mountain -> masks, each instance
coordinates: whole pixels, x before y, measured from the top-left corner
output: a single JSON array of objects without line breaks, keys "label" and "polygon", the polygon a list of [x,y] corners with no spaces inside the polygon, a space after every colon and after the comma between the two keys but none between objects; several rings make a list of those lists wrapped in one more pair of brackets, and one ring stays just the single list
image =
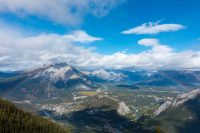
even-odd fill
[{"label": "mountain", "polygon": [[90,72],[87,73],[88,78],[96,82],[116,82],[114,83],[124,82],[133,84],[137,85],[154,86],[200,86],[200,73],[199,71],[179,70],[160,70],[156,71],[138,70],[134,71],[128,70],[111,70],[99,69],[101,70],[97,70]]},{"label": "mountain", "polygon": [[156,115],[158,115],[164,111],[169,108],[175,108],[181,105],[190,100],[194,99],[199,96],[200,96],[200,89],[195,89],[197,90],[192,90],[191,92],[185,93],[178,95],[175,99],[169,100],[162,104],[154,113]]},{"label": "mountain", "polygon": [[21,100],[44,99],[49,98],[66,96],[70,98],[73,96],[68,93],[72,90],[90,90],[98,87],[98,84],[107,83],[113,83],[116,87],[136,89],[141,88],[138,86],[150,86],[167,87],[171,86],[182,87],[192,87],[196,88],[200,86],[200,72],[196,71],[182,70],[166,70],[152,71],[138,70],[134,71],[128,70],[108,70],[104,69],[96,70],[88,72],[82,72],[64,63],[59,63],[61,64],[56,64],[48,66],[44,66],[44,67],[29,71],[22,72],[6,73],[0,73],[0,95],[1,95],[11,100]]},{"label": "mountain", "polygon": [[196,90],[194,90],[188,93],[182,94],[178,96],[177,97],[177,98],[172,101],[169,101],[165,103],[155,112],[156,116],[156,117],[153,118],[153,122],[151,123],[156,123],[156,127],[160,127],[161,130],[165,132],[176,133],[188,133],[199,132],[200,130],[200,126],[199,128],[200,122],[200,89]]},{"label": "mountain", "polygon": [[[29,71],[9,73],[0,73],[0,95],[7,99],[12,101],[21,108],[29,110],[51,118],[58,122],[71,125],[74,131],[78,130],[77,132],[90,130],[99,131],[110,129],[109,131],[113,131],[113,129],[126,132],[154,132],[158,126],[158,131],[164,131],[172,133],[180,129],[180,133],[184,127],[194,124],[194,128],[197,128],[199,123],[199,113],[200,89],[193,90],[198,87],[200,82],[200,72],[196,71],[174,70],[151,71],[139,70],[134,71],[128,70],[111,70],[103,69],[86,72],[82,72],[66,64],[62,63],[42,67],[40,68]],[[187,88],[183,90],[180,86],[187,86]],[[192,123],[187,125],[188,121]],[[188,93],[184,93],[187,89]]]},{"label": "mountain", "polygon": [[53,86],[57,88],[64,89],[72,87],[75,87],[79,85],[89,85],[90,83],[89,79],[88,81],[84,74],[72,67],[64,63],[60,63],[62,64],[57,64],[53,65],[43,68],[37,72],[32,74],[33,78],[34,79],[45,80],[50,81],[53,85]]},{"label": "mountain", "polygon": [[97,70],[91,71],[86,73],[88,77],[89,78],[94,81],[101,82],[139,82],[144,81],[153,73],[155,72],[150,72],[137,70],[139,71],[124,70],[118,69],[114,70],[110,69],[111,70],[103,69],[99,69]]},{"label": "mountain", "polygon": [[1,72],[0,70],[0,79],[3,78],[12,77],[17,75],[21,73],[17,71],[15,72]]},{"label": "mountain", "polygon": [[188,133],[199,132],[200,130],[200,126],[199,128],[200,122],[200,89],[196,89],[189,92],[178,95],[177,97],[171,100],[169,100],[164,103],[154,112],[154,116],[148,117],[148,116],[140,121],[137,121],[141,124],[139,128],[146,129],[145,133],[146,132],[166,133]]},{"label": "mountain", "polygon": [[147,85],[164,86],[171,85],[188,86],[200,86],[200,82],[199,77],[200,77],[200,73],[195,71],[178,70],[161,70],[163,71],[158,71],[152,75],[144,82],[141,84]]},{"label": "mountain", "polygon": [[125,76],[122,72],[118,72],[110,70],[103,69],[100,69],[87,73],[87,75],[91,80],[99,82],[117,82],[124,81],[126,78],[126,74]]},{"label": "mountain", "polygon": [[62,63],[60,64],[56,64],[36,69],[31,71],[23,72],[20,73],[11,77],[3,78],[0,82],[0,94],[7,98],[11,100],[22,100],[33,99],[50,98],[57,97],[57,96],[61,97],[67,93],[69,91],[73,89],[77,89],[88,90],[94,88],[92,83],[87,78],[84,74],[72,67],[66,64]]},{"label": "mountain", "polygon": [[31,114],[27,112],[25,112],[17,108],[12,104],[9,102],[2,99],[0,99],[0,133],[69,133],[68,129],[67,129],[56,124],[47,119],[36,116],[34,116]]}]

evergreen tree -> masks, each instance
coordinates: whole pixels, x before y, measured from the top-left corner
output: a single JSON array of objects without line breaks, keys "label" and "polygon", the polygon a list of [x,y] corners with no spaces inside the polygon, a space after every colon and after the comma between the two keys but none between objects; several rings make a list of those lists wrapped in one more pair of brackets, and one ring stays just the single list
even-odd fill
[{"label": "evergreen tree", "polygon": [[50,120],[37,116],[33,116],[31,113],[25,112],[15,107],[14,105],[7,101],[0,98],[0,133],[69,133],[70,131],[62,126],[52,122]]}]

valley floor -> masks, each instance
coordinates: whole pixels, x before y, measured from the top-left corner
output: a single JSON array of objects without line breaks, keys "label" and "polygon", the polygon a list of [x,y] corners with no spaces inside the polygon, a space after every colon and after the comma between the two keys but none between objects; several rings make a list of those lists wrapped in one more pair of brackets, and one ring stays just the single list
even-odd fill
[{"label": "valley floor", "polygon": [[[129,133],[136,132],[148,132],[159,132],[163,131],[173,133],[171,132],[176,132],[177,128],[169,128],[165,125],[171,125],[162,117],[155,117],[155,111],[164,103],[177,97],[177,95],[183,94],[185,92],[174,88],[163,88],[162,90],[158,88],[144,88],[136,89],[118,88],[111,86],[107,86],[100,89],[92,90],[76,90],[71,93],[71,97],[56,97],[49,99],[32,100],[18,101],[12,101],[17,105],[27,110],[37,113],[42,116],[47,117],[59,123],[63,123],[69,128],[70,128],[75,132],[131,132]],[[185,112],[185,118],[192,119],[194,116],[187,109]],[[185,120],[181,120],[183,125]],[[176,115],[175,113],[172,115]]]}]

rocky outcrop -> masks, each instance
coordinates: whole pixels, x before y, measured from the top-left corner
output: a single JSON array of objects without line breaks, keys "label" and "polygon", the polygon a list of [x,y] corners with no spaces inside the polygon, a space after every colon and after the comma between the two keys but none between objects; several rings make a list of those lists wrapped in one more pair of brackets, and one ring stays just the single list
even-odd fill
[{"label": "rocky outcrop", "polygon": [[124,103],[123,101],[119,103],[119,106],[117,112],[121,115],[125,115],[130,112],[130,111],[129,107],[125,104],[125,101]]},{"label": "rocky outcrop", "polygon": [[191,92],[178,95],[175,99],[169,100],[162,104],[154,113],[155,116],[159,115],[159,114],[167,109],[167,108],[172,107],[176,107],[184,103],[189,100],[191,100],[195,98],[200,95],[200,89],[195,89],[197,90],[192,90]]}]

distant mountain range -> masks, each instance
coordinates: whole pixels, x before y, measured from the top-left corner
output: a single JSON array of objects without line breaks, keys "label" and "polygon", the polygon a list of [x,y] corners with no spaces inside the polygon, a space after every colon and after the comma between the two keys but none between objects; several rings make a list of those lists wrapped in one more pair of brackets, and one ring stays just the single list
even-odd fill
[{"label": "distant mountain range", "polygon": [[86,73],[89,79],[93,81],[100,82],[123,82],[131,84],[139,85],[154,86],[173,86],[177,85],[182,86],[200,86],[200,71],[179,70],[166,70],[150,71],[140,70],[136,71],[124,70],[113,70],[99,69],[101,70],[97,70],[90,72],[88,72]]},{"label": "distant mountain range", "polygon": [[[5,98],[12,101],[29,100],[52,99],[56,97],[63,98],[67,99],[71,97],[73,102],[73,91],[91,90],[95,90],[104,85],[112,85],[117,87],[135,89],[140,89],[141,86],[155,87],[155,86],[160,88],[165,87],[173,86],[174,87],[187,87],[191,89],[200,88],[200,71],[178,70],[160,70],[156,71],[138,70],[135,71],[131,70],[111,70],[103,69],[91,71],[80,71],[64,63],[59,63],[61,64],[56,64],[42,67],[34,70],[29,71],[13,72],[0,72],[0,95]],[[173,132],[176,130],[181,130],[178,132],[191,131],[200,130],[198,126],[200,122],[199,118],[200,114],[200,109],[199,105],[200,97],[200,89],[197,89],[190,92],[181,94],[174,98],[165,102],[154,112],[154,116],[150,118],[145,118],[141,117],[135,124],[136,126],[138,124],[142,126],[135,128],[136,129],[143,131],[142,127],[143,128],[150,132],[157,127],[161,128],[165,132]],[[122,102],[121,104],[126,107],[119,109],[128,112],[129,110]],[[168,127],[176,128],[178,129],[172,129]],[[194,123],[190,123],[191,120]],[[185,127],[180,127],[183,125]]]},{"label": "distant mountain range", "polygon": [[171,70],[159,71],[150,71],[140,70],[136,71],[124,70],[109,70],[103,69],[91,71],[86,71],[82,72],[64,63],[59,63],[61,64],[56,64],[36,69],[31,71],[17,72],[0,72],[0,94],[7,98],[12,100],[17,99],[17,100],[28,99],[52,98],[57,96],[61,97],[63,95],[67,95],[70,90],[78,89],[79,90],[89,90],[93,89],[98,88],[98,86],[104,83],[115,83],[119,87],[138,88],[138,86],[179,86],[200,87],[200,72],[198,71]]}]

